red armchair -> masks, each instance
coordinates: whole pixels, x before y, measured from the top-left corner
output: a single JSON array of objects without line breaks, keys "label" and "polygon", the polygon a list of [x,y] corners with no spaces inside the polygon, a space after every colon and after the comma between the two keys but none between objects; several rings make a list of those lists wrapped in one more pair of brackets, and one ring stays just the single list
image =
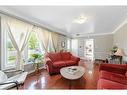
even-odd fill
[{"label": "red armchair", "polygon": [[60,52],[56,53],[49,53],[47,54],[45,60],[46,58],[46,63],[47,71],[50,73],[48,74],[59,73],[61,68],[64,67],[69,66],[78,65],[78,63],[80,60],[81,59],[77,57],[72,55],[70,52]]},{"label": "red armchair", "polygon": [[118,64],[100,64],[100,66],[99,70],[100,70],[98,83],[97,88],[100,89],[127,89],[127,64],[122,64],[124,65]]}]

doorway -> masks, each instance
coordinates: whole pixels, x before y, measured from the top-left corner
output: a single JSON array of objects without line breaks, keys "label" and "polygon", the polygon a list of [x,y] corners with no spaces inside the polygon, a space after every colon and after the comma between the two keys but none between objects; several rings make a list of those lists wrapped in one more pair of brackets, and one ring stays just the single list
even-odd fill
[{"label": "doorway", "polygon": [[74,55],[78,56],[78,39],[72,39],[71,42],[71,50]]},{"label": "doorway", "polygon": [[94,39],[85,39],[84,44],[84,56],[86,60],[88,60],[93,61],[94,59]]}]

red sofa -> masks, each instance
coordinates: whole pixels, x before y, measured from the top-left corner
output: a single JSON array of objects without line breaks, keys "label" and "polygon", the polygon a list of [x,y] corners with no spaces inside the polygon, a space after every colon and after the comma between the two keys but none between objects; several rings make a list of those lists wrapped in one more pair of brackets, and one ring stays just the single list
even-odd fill
[{"label": "red sofa", "polygon": [[48,74],[59,73],[61,68],[64,67],[69,66],[78,65],[78,63],[80,60],[80,58],[72,55],[70,52],[60,52],[56,53],[49,53],[47,54],[45,60],[46,58],[46,63],[47,71],[50,73]]},{"label": "red sofa", "polygon": [[99,72],[100,70],[99,74],[99,78],[97,86],[98,89],[127,89],[127,64],[121,64],[123,65],[119,64],[100,64]]}]

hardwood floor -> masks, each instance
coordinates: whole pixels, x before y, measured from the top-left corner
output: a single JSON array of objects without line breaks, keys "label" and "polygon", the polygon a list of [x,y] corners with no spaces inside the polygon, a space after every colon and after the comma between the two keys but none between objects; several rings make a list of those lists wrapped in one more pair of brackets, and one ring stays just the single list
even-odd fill
[{"label": "hardwood floor", "polygon": [[[46,70],[42,70],[41,72],[35,75],[36,74],[32,75],[29,75],[26,80],[23,87],[19,88],[22,89],[30,89],[28,90],[32,89],[34,90],[35,89],[69,89],[69,83],[70,81],[64,78],[59,74],[50,76]],[[98,76],[99,70],[98,72],[99,65],[97,64],[93,64],[90,62],[86,62],[88,61],[81,60],[79,64],[85,68],[85,73],[81,79],[76,80],[72,81],[71,89],[96,89],[97,85]]]}]

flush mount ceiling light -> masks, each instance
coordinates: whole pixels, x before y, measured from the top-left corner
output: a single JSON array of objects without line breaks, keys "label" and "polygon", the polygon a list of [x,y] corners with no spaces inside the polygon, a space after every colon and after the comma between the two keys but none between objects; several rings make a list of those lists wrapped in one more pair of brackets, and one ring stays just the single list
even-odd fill
[{"label": "flush mount ceiling light", "polygon": [[76,36],[80,36],[80,34],[76,34]]},{"label": "flush mount ceiling light", "polygon": [[87,18],[87,17],[82,14],[83,15],[79,15],[81,16],[75,18],[73,21],[73,23],[75,23],[82,24],[86,22]]}]

